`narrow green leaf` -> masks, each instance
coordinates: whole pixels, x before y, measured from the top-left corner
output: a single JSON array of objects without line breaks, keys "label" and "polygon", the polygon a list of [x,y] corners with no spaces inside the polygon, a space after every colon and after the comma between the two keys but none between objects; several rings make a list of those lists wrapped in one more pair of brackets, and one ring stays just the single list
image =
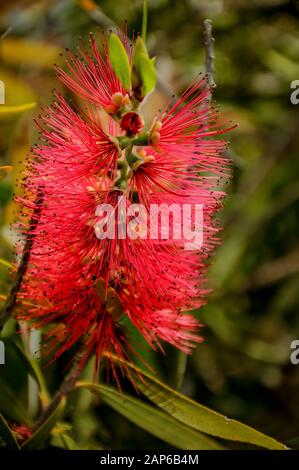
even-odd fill
[{"label": "narrow green leaf", "polygon": [[31,375],[39,384],[40,378],[39,373],[32,359],[28,357],[23,349],[12,341],[6,338],[5,342],[6,346],[6,351],[9,347],[10,349],[10,354],[14,354],[15,358],[23,365],[28,375]]},{"label": "narrow green leaf", "polygon": [[109,42],[109,56],[112,68],[120,80],[125,90],[129,91],[131,88],[131,74],[129,60],[127,53],[123,44],[119,37],[115,34],[111,32]]},{"label": "narrow green leaf", "polygon": [[138,426],[167,443],[181,449],[200,450],[210,450],[223,449],[223,447],[211,438],[181,423],[166,413],[157,408],[145,403],[141,400],[121,392],[114,388],[106,385],[98,385],[86,382],[79,382],[77,387],[85,387],[89,389],[93,392],[99,394],[104,402]]},{"label": "narrow green leaf", "polygon": [[23,350],[8,337],[3,335],[1,339],[4,345],[5,355],[5,363],[1,365],[0,376],[0,411],[16,422],[22,424],[30,425],[30,419],[27,411],[28,403],[28,377],[29,375],[38,382],[37,375],[31,363]]},{"label": "narrow green leaf", "polygon": [[133,63],[136,64],[138,60],[138,56],[141,54],[145,54],[148,58],[149,57],[147,49],[145,42],[142,37],[138,36],[135,43],[133,51]]},{"label": "narrow green leaf", "polygon": [[126,362],[126,365],[136,372],[143,375],[145,379],[144,381],[138,380],[138,376],[136,373],[136,385],[141,392],[150,400],[166,412],[181,422],[193,428],[206,434],[224,439],[252,444],[258,446],[269,449],[281,450],[285,450],[286,446],[280,442],[250,427],[235,420],[227,418],[219,413],[200,404],[181,394],[143,370],[139,369],[132,363]]},{"label": "narrow green leaf", "polygon": [[175,389],[179,389],[182,385],[185,375],[187,364],[187,353],[186,355],[183,351],[177,350],[176,349],[175,363],[173,369],[172,379],[171,384]]},{"label": "narrow green leaf", "polygon": [[[20,381],[22,386],[24,381],[26,383],[27,375],[30,375],[39,385],[41,380],[41,373],[38,368],[34,363],[33,359],[29,358],[21,347],[14,343],[15,342],[8,338],[1,338],[5,345],[5,353],[6,359],[5,364],[2,368],[1,380],[6,381],[7,385],[13,390],[18,393],[22,387],[19,387],[19,383]],[[26,391],[27,389],[27,385],[25,385]],[[16,375],[16,370],[18,372]],[[27,402],[27,395],[26,400]]]},{"label": "narrow green leaf", "polygon": [[1,437],[10,448],[15,450],[19,450],[20,448],[15,437],[13,433],[9,427],[5,419],[1,413],[0,414],[0,435]]},{"label": "narrow green leaf", "polygon": [[[50,445],[56,447],[67,450],[82,450],[69,434],[72,428],[70,424],[70,429],[66,429],[64,430],[60,428],[64,426],[64,424],[60,425],[58,424],[53,430],[51,434],[51,436]],[[90,393],[88,393],[88,390],[81,390],[84,391],[90,396]]]},{"label": "narrow green leaf", "polygon": [[50,400],[50,396],[48,391],[43,373],[37,361],[34,357],[27,356],[24,352],[24,351],[20,349],[23,355],[24,355],[24,359],[27,361],[29,368],[29,372],[36,381],[39,387],[40,392],[39,395],[43,408],[47,406]]},{"label": "narrow green leaf", "polygon": [[50,435],[52,430],[61,417],[65,409],[66,402],[66,398],[63,398],[49,417],[33,434],[25,443],[21,446],[22,450],[36,450],[41,448]]},{"label": "narrow green leaf", "polygon": [[14,268],[13,267],[13,265],[9,262],[6,260],[2,258],[0,258],[0,263],[1,265],[6,267],[10,269]]},{"label": "narrow green leaf", "polygon": [[0,105],[0,120],[3,121],[3,119],[10,118],[28,111],[32,109],[36,106],[36,102],[32,102],[30,103],[19,105],[10,105],[12,106],[6,105]]},{"label": "narrow green leaf", "polygon": [[0,410],[7,415],[11,419],[19,423],[23,424],[30,425],[30,420],[25,409],[20,401],[18,397],[7,385],[0,377]]},{"label": "narrow green leaf", "polygon": [[[8,338],[12,338],[15,334],[18,328],[19,328],[17,322],[15,318],[10,317],[6,323],[5,324],[1,333],[1,340],[4,340]],[[7,296],[3,295],[0,295],[0,300],[5,301],[7,300]]]},{"label": "narrow green leaf", "polygon": [[155,87],[157,82],[157,74],[153,60],[149,58],[146,46],[142,38],[138,37],[134,48],[133,55],[133,63],[135,71],[141,84],[143,97],[150,93]]},{"label": "narrow green leaf", "polygon": [[175,417],[180,421],[187,424],[195,429],[199,430],[213,436],[225,439],[247,443],[271,449],[283,450],[286,447],[281,443],[248,426],[220,414],[195,402],[171,389],[166,386],[161,386],[153,382],[150,385],[138,384],[139,389],[152,401],[158,406]]},{"label": "narrow green leaf", "polygon": [[138,69],[141,78],[142,84],[143,95],[145,96],[149,94],[155,87],[157,82],[157,73],[155,67],[151,61],[144,53],[139,56]]},{"label": "narrow green leaf", "polygon": [[57,438],[58,437],[59,437],[62,443],[63,447],[67,450],[79,450],[79,448],[75,441],[69,436],[66,434],[58,434]]}]

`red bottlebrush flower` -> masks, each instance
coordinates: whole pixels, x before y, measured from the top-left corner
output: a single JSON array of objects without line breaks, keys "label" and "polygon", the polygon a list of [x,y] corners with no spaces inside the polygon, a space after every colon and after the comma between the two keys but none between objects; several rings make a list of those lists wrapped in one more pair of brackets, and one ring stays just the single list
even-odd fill
[{"label": "red bottlebrush flower", "polygon": [[[33,171],[38,177],[38,185],[43,184],[42,175],[48,182],[52,180],[54,187],[60,184],[65,185],[69,181],[77,180],[79,178],[97,174],[103,176],[109,173],[115,173],[120,150],[118,146],[104,130],[100,118],[90,112],[88,117],[84,120],[78,113],[74,111],[61,95],[54,93],[55,100],[50,108],[44,110],[38,125],[41,130],[41,139],[44,145],[35,147],[34,152],[36,159],[32,162]],[[61,171],[57,173],[57,164]]]},{"label": "red bottlebrush flower", "polygon": [[[55,66],[58,78],[76,95],[98,106],[102,107],[109,112],[113,113],[123,105],[127,104],[128,98],[127,92],[122,85],[121,82],[114,72],[109,59],[109,48],[105,37],[100,34],[101,49],[99,48],[93,34],[90,34],[90,52],[83,51],[79,48],[78,55],[75,55],[67,49],[67,57],[65,60],[65,70],[59,66]],[[121,31],[120,36],[125,46],[128,50],[128,53],[131,57],[131,52],[127,43],[125,31]]]},{"label": "red bottlebrush flower", "polygon": [[138,113],[134,112],[130,112],[123,115],[120,122],[120,126],[121,130],[125,131],[127,135],[127,136],[131,137],[136,135],[142,131],[144,125],[143,121],[141,117]]},{"label": "red bottlebrush flower", "polygon": [[[123,359],[131,353],[129,340],[126,336],[122,318],[127,317],[154,349],[163,348],[163,340],[188,353],[202,340],[197,331],[201,325],[188,311],[202,307],[206,295],[205,276],[207,261],[218,242],[215,215],[220,208],[224,193],[217,190],[218,178],[226,173],[229,162],[223,155],[227,143],[209,137],[224,132],[213,125],[218,116],[210,103],[210,89],[204,78],[192,84],[175,103],[170,104],[147,131],[143,133],[143,121],[138,112],[128,110],[133,90],[124,90],[110,65],[107,44],[101,55],[92,37],[91,42],[93,57],[83,53],[83,62],[70,54],[69,67],[72,77],[59,70],[60,79],[75,93],[96,105],[83,114],[73,110],[62,97],[56,94],[54,104],[40,117],[41,144],[35,148],[25,184],[27,196],[21,201],[29,211],[34,211],[36,194],[42,192],[43,200],[34,228],[29,229],[28,236],[33,238],[30,261],[19,297],[24,306],[20,318],[32,321],[39,327],[50,325],[46,350],[55,357],[79,342],[87,355],[93,351],[100,360],[105,353],[112,353]],[[190,231],[196,220],[200,225],[200,238],[190,243]],[[112,116],[101,119],[97,107],[101,107]],[[167,223],[163,218],[157,207],[168,209]],[[113,375],[118,378],[112,362]]]},{"label": "red bottlebrush flower", "polygon": [[10,424],[10,427],[13,432],[14,433],[19,444],[22,444],[32,436],[32,432],[26,425],[13,423],[14,424]]}]

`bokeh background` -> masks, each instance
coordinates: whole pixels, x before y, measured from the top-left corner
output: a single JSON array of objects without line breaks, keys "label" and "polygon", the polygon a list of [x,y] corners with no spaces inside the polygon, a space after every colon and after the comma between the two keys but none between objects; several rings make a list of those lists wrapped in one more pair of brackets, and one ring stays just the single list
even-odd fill
[{"label": "bokeh background", "polygon": [[[207,305],[197,313],[205,324],[205,341],[188,361],[184,380],[181,389],[183,393],[231,417],[242,421],[295,447],[299,444],[298,408],[299,368],[290,363],[290,343],[299,336],[299,107],[290,103],[290,82],[299,78],[299,9],[297,1],[275,0],[149,0],[149,22],[148,45],[151,56],[157,56],[157,65],[162,85],[151,100],[153,108],[161,106],[167,92],[179,93],[197,73],[204,70],[203,19],[212,18],[215,41],[215,97],[227,119],[239,123],[238,129],[230,134],[233,178],[225,187],[229,194],[221,216],[224,229],[222,233],[223,244],[218,250],[209,271],[210,285],[213,289]],[[89,32],[127,19],[129,34],[134,29],[140,32],[142,15],[142,0],[103,1],[81,0],[6,1],[0,0],[0,78],[6,85],[6,105],[20,105],[37,102],[35,109],[24,112],[2,113],[0,105],[0,165],[12,165],[14,171],[0,182],[0,257],[11,260],[14,232],[9,228],[16,216],[17,209],[12,201],[12,194],[18,190],[18,181],[22,176],[22,164],[30,147],[38,138],[31,118],[38,113],[39,107],[50,102],[52,88],[61,89],[68,97],[74,99],[57,81],[52,67],[65,47],[75,50],[80,38],[87,38]],[[168,447],[165,443],[142,430],[104,404],[91,398],[88,393],[82,393],[70,406],[69,419],[74,425],[74,435],[81,448],[144,449]],[[166,357],[158,357],[145,350],[145,354],[156,367],[164,381],[172,383],[177,360],[176,354],[171,349]],[[54,389],[63,372],[65,363],[63,358],[45,371],[49,386]],[[0,306],[9,290],[9,269],[0,264]],[[6,336],[17,328],[12,324],[5,331]]]}]

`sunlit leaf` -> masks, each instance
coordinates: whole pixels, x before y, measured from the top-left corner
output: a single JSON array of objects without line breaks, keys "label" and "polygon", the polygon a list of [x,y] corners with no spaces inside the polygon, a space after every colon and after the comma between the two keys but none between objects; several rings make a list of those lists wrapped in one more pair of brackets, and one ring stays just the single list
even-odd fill
[{"label": "sunlit leaf", "polygon": [[33,102],[25,104],[12,106],[1,105],[0,108],[0,118],[5,118],[9,119],[16,115],[26,112],[33,109],[36,105],[36,103],[34,102]]},{"label": "sunlit leaf", "polygon": [[169,444],[182,449],[210,450],[223,448],[217,442],[201,433],[181,423],[166,413],[146,403],[139,399],[123,393],[112,387],[104,385],[97,385],[85,382],[79,382],[78,387],[85,387],[96,393],[98,393],[104,402],[138,426]]},{"label": "sunlit leaf", "polygon": [[150,374],[137,368],[132,364],[126,361],[126,365],[132,369],[132,372],[137,371],[144,376],[145,381],[138,380],[138,376],[136,373],[136,385],[141,392],[150,400],[166,412],[181,422],[197,430],[219,438],[251,444],[270,449],[282,450],[287,449],[285,445],[270,437],[250,427],[235,420],[230,419],[211,409],[179,393]]},{"label": "sunlit leaf", "polygon": [[114,71],[120,80],[124,88],[129,91],[131,88],[131,74],[129,61],[127,53],[123,44],[119,37],[115,34],[111,32],[109,40],[109,56],[112,67]]},{"label": "sunlit leaf", "polygon": [[0,265],[4,266],[11,269],[13,268],[13,265],[9,262],[8,261],[1,258],[0,259]]},{"label": "sunlit leaf", "polygon": [[7,37],[1,41],[1,56],[3,63],[7,63],[12,65],[19,66],[23,64],[34,66],[44,69],[52,69],[54,63],[59,59],[59,55],[62,51],[57,45],[51,44],[48,42],[41,42],[36,40],[32,41],[23,38]]},{"label": "sunlit leaf", "polygon": [[139,58],[138,63],[138,69],[141,79],[143,95],[144,96],[148,95],[155,87],[157,82],[157,73],[155,67],[151,61],[147,56],[142,54]]},{"label": "sunlit leaf", "polygon": [[[1,67],[0,68],[0,79],[4,85],[4,104],[0,104],[0,124],[12,124],[23,114],[33,109],[35,105],[37,97],[33,89],[31,89],[25,81],[21,79],[19,75]],[[4,136],[8,139],[8,143],[10,143],[11,134],[13,127],[7,128],[5,131],[8,134]],[[4,128],[1,130],[4,131]]]},{"label": "sunlit leaf", "polygon": [[150,93],[155,87],[157,82],[157,73],[155,68],[154,61],[149,58],[147,50],[142,38],[138,37],[134,48],[133,57],[133,62],[134,68],[140,82],[142,89],[142,93],[143,97]]}]

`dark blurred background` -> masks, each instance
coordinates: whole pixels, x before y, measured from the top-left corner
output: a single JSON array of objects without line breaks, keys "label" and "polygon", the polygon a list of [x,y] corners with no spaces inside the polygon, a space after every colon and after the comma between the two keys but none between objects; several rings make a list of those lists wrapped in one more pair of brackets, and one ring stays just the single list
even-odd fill
[{"label": "dark blurred background", "polygon": [[[167,89],[178,94],[197,73],[204,70],[203,19],[212,18],[215,41],[215,97],[227,119],[239,123],[239,128],[230,134],[233,178],[226,188],[229,194],[222,216],[224,229],[222,233],[223,243],[217,252],[209,271],[210,284],[214,291],[207,305],[198,314],[205,324],[204,333],[205,341],[188,361],[185,379],[181,389],[184,393],[224,414],[242,421],[296,447],[299,441],[298,417],[299,367],[290,363],[290,342],[299,337],[299,107],[290,103],[290,83],[299,78],[299,6],[297,1],[273,0],[149,0],[149,25],[148,44],[151,56],[157,56],[157,67],[164,86],[152,97],[152,107],[159,107]],[[22,165],[30,146],[37,138],[32,119],[38,112],[38,107],[51,101],[51,88],[61,88],[51,68],[65,47],[75,50],[80,38],[87,38],[89,32],[128,19],[128,32],[141,30],[142,0],[103,1],[81,0],[6,1],[0,0],[0,78],[6,86],[6,106],[17,106],[36,101],[38,105],[33,111],[2,113],[0,108],[0,165],[13,165],[13,172],[0,182],[0,257],[10,259],[14,240],[13,231],[9,230],[17,210],[11,198],[22,172]],[[82,447],[125,448],[156,448],[166,446],[101,403],[95,406],[89,395],[82,394],[73,414],[77,441]],[[171,350],[167,358],[151,358],[164,378],[170,382],[175,355]],[[8,269],[0,264],[0,306],[8,291]],[[55,377],[55,366],[47,371]]]}]

